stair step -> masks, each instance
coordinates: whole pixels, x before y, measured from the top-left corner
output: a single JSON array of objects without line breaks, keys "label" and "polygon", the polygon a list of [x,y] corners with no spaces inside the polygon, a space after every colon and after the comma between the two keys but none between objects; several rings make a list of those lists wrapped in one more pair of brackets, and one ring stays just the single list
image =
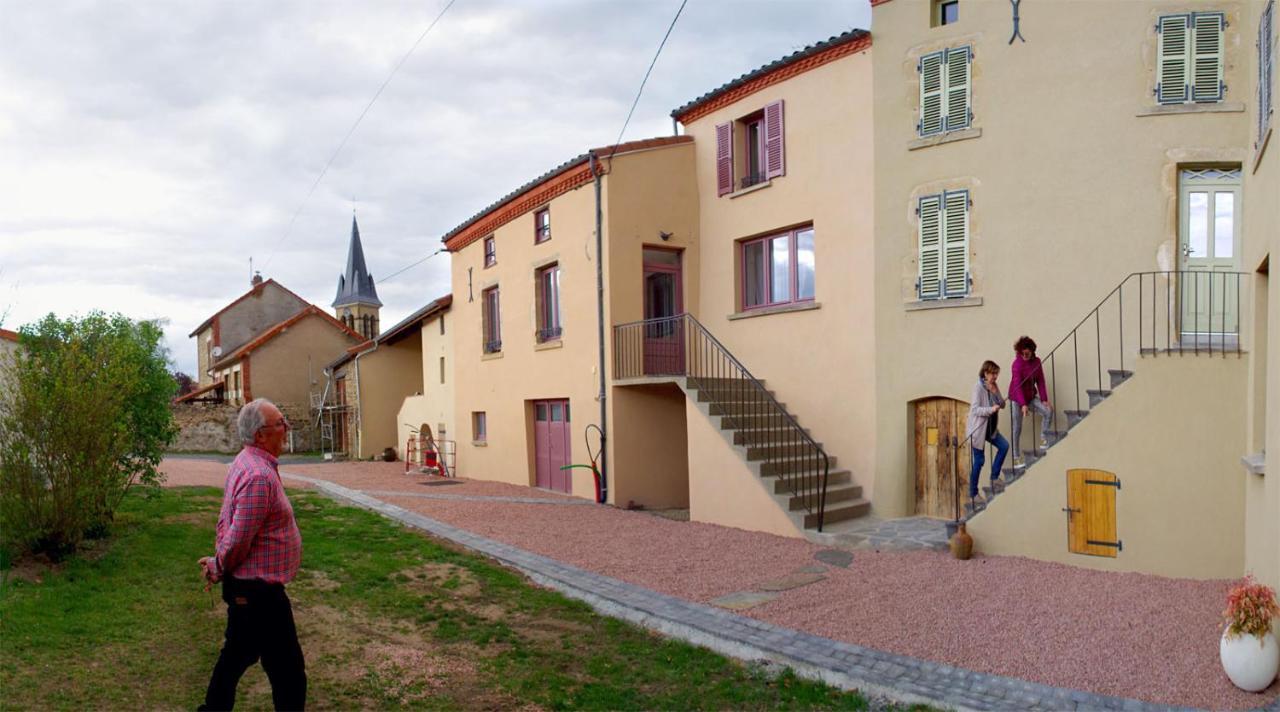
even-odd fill
[{"label": "stair step", "polygon": [[[852,483],[852,474],[850,470],[833,470],[828,473],[828,492],[835,486]],[[786,494],[790,491],[787,481],[783,478],[777,477],[773,479],[773,492],[777,494]]]},{"label": "stair step", "polygon": [[[854,484],[849,484],[834,486],[829,483],[826,493],[825,505],[828,511],[836,505],[861,498],[862,492],[862,486]],[[802,496],[791,496],[788,503],[790,511],[800,511],[807,508],[808,497]]]},{"label": "stair step", "polygon": [[[818,459],[813,445],[798,437],[761,443],[746,446],[746,457],[748,461],[754,461],[767,460],[780,457],[790,457],[803,458],[807,456]],[[822,447],[821,443],[816,443],[818,448]]]},{"label": "stair step", "polygon": [[1116,388],[1120,384],[1132,377],[1134,372],[1130,370],[1112,369],[1108,369],[1108,373],[1110,376],[1110,384],[1112,389]]},{"label": "stair step", "polygon": [[1095,407],[1112,394],[1111,390],[1088,389],[1086,392],[1088,396],[1091,408]]},{"label": "stair step", "polygon": [[754,388],[750,389],[736,388],[738,389],[693,389],[699,402],[716,402],[720,401],[739,402],[747,402],[761,404],[770,402],[762,394],[766,394],[776,398],[776,394],[772,390],[767,390],[762,393]]},{"label": "stair step", "polygon": [[1085,410],[1066,410],[1062,412],[1067,418],[1067,423],[1068,429],[1072,428],[1088,416],[1091,411]]},{"label": "stair step", "polygon": [[[692,389],[715,388],[717,387],[726,388],[745,383],[744,379],[737,378],[698,377],[686,377],[686,387]],[[762,379],[757,381],[762,385],[766,385],[766,381]]]},{"label": "stair step", "polygon": [[[806,458],[790,458],[784,457],[761,462],[761,477],[775,477],[785,473],[789,475],[811,474],[815,476],[821,475],[820,466],[821,458],[810,457]],[[833,455],[828,455],[828,466],[834,470],[837,462],[837,457]]]},{"label": "stair step", "polygon": [[[761,401],[715,401],[709,403],[709,414],[715,416],[736,416],[759,417],[772,415],[776,418],[776,409],[771,404],[766,408]],[[745,421],[735,421],[733,427],[737,427],[741,424],[745,424]],[[785,410],[786,406],[783,402],[778,404]]]},{"label": "stair step", "polygon": [[[828,504],[825,512],[824,525],[828,525],[866,515],[870,511],[871,503],[864,499],[856,499],[833,507]],[[816,512],[804,514],[803,528],[807,529],[816,527],[818,523],[818,516]]]},{"label": "stair step", "polygon": [[[727,430],[733,430],[733,443],[739,445],[751,445],[775,441],[782,432],[794,432],[789,425],[786,429],[780,427],[758,428],[745,428],[741,429],[725,428]],[[810,434],[808,428],[801,428],[806,435]]]},{"label": "stair step", "polygon": [[[781,417],[777,415],[751,414],[742,414],[730,416],[722,413],[711,412],[712,417],[720,417],[719,428],[723,430],[758,430],[775,429]],[[793,413],[792,418],[799,421]]]}]

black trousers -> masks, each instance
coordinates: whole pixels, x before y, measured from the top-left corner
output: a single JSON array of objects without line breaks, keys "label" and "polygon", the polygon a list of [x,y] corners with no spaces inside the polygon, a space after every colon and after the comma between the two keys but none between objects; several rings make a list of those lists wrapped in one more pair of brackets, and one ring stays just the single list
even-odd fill
[{"label": "black trousers", "polygon": [[228,607],[228,620],[224,644],[210,680],[202,710],[233,710],[238,682],[246,670],[260,660],[271,685],[274,706],[278,710],[304,710],[307,684],[303,654],[298,640],[290,602],[282,584],[271,584],[256,580],[242,580],[228,577],[223,580],[222,595]]}]

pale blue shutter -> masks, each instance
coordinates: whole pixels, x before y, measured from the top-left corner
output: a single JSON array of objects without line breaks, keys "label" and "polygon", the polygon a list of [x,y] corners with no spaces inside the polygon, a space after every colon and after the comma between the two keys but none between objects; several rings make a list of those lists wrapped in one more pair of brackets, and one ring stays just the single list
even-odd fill
[{"label": "pale blue shutter", "polygon": [[1223,39],[1224,17],[1221,13],[1193,13],[1192,18],[1193,37],[1192,50],[1192,99],[1196,102],[1216,102],[1223,98],[1225,88],[1223,80]]},{"label": "pale blue shutter", "polygon": [[943,84],[943,75],[945,52],[938,52],[921,57],[918,64],[918,70],[920,77],[920,118],[918,126],[918,135],[923,136],[935,135],[944,131],[943,106],[944,101]]},{"label": "pale blue shutter", "polygon": [[946,106],[945,130],[949,131],[967,128],[970,124],[971,113],[970,108],[970,64],[971,54],[969,46],[948,50],[945,64]]},{"label": "pale blue shutter", "polygon": [[968,191],[948,191],[943,194],[943,264],[942,271],[944,296],[949,298],[968,294]]},{"label": "pale blue shutter", "polygon": [[1273,72],[1273,16],[1275,4],[1272,0],[1266,7],[1260,19],[1258,39],[1258,78],[1257,139],[1256,147],[1260,147],[1269,126],[1269,119],[1272,112],[1273,96],[1272,92]]},{"label": "pale blue shutter", "polygon": [[941,245],[942,195],[921,196],[917,208],[919,216],[919,269],[917,285],[918,297],[922,300],[942,297],[941,278]]},{"label": "pale blue shutter", "polygon": [[1190,91],[1190,15],[1182,14],[1160,17],[1157,26],[1158,37],[1157,50],[1157,82],[1155,91],[1158,103],[1164,104],[1175,103],[1182,103],[1188,100]]}]

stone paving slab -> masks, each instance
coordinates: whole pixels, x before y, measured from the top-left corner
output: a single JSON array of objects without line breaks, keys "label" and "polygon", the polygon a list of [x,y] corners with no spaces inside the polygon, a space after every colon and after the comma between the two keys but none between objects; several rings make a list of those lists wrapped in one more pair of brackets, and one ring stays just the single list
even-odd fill
[{"label": "stone paving slab", "polygon": [[812,584],[826,579],[825,575],[814,573],[796,573],[782,578],[757,584],[756,588],[761,591],[770,592],[779,592],[793,589]]},{"label": "stone paving slab", "polygon": [[[370,510],[479,552],[525,573],[531,580],[585,602],[600,612],[741,660],[767,660],[790,667],[799,674],[847,689],[855,689],[905,704],[926,704],[962,710],[1132,710],[1136,712],[1186,709],[1056,687],[1008,677],[975,672],[937,662],[913,658],[833,640],[747,618],[716,607],[679,599],[551,559],[481,536],[382,501],[366,493],[323,480],[282,472],[284,476],[308,482],[332,497]],[[1280,698],[1259,710],[1280,712]]]},{"label": "stone paving slab", "polygon": [[844,550],[832,549],[817,551],[813,557],[825,564],[844,568],[848,568],[851,564],[853,560],[853,553]]},{"label": "stone paving slab", "polygon": [[[567,505],[571,506],[596,505],[593,501],[585,499],[519,497],[515,496],[487,495],[470,495],[439,493],[430,493],[413,491],[369,490],[361,490],[367,494],[388,497],[402,497],[441,500],[535,504]],[[318,483],[322,481],[297,475],[288,475],[296,478]]]},{"label": "stone paving slab", "polygon": [[777,594],[751,591],[726,594],[709,602],[713,605],[732,610],[746,610],[779,598]]}]

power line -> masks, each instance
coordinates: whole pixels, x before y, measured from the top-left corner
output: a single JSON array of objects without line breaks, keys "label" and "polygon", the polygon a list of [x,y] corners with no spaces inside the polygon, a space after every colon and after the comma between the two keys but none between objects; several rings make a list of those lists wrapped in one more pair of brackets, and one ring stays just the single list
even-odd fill
[{"label": "power line", "polygon": [[450,8],[457,0],[450,0],[447,4],[427,27],[391,71],[352,125],[315,180],[300,204],[293,214],[285,232],[278,241],[263,265],[264,269],[268,266],[277,250],[289,236],[296,221],[303,209],[331,166],[381,94],[400,69]]},{"label": "power line", "polygon": [[607,158],[612,158],[621,140],[637,106],[648,79],[666,43],[688,0],[682,0],[681,4],[671,22],[645,74],[622,127],[614,144]]},{"label": "power line", "polygon": [[406,271],[423,263],[432,257],[447,251],[445,248],[441,248],[436,251],[419,260],[408,265],[377,281],[378,284],[385,282],[398,275]]}]

